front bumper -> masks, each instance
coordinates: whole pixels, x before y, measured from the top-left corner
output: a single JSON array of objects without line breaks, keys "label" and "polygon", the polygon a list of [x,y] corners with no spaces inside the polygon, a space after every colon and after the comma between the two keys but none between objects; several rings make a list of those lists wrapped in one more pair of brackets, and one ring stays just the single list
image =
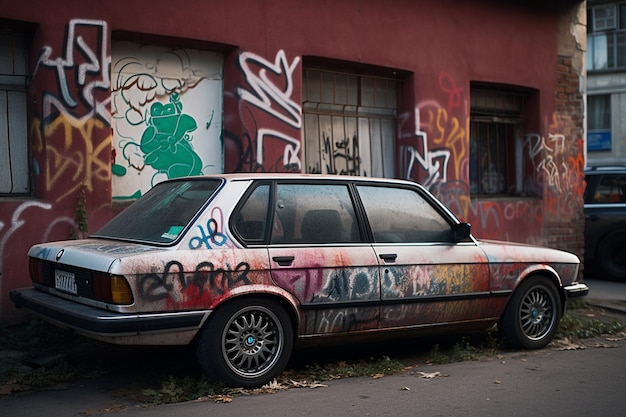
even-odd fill
[{"label": "front bumper", "polygon": [[17,308],[23,308],[32,312],[43,319],[56,325],[74,330],[79,333],[92,338],[118,344],[186,344],[190,342],[210,314],[211,310],[189,311],[162,313],[136,313],[132,314],[113,312],[81,304],[43,292],[31,287],[14,290],[10,292],[10,298]]},{"label": "front bumper", "polygon": [[586,296],[589,292],[589,287],[583,283],[576,282],[572,284],[564,287],[564,291],[567,299],[571,299]]}]

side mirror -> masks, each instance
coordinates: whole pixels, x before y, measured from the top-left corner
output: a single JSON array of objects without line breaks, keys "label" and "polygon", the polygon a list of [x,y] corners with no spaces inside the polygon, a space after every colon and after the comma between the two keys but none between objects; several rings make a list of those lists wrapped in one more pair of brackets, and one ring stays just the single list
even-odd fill
[{"label": "side mirror", "polygon": [[471,234],[471,223],[459,223],[454,225],[453,224],[452,232],[453,242],[460,242],[465,240],[469,238]]}]

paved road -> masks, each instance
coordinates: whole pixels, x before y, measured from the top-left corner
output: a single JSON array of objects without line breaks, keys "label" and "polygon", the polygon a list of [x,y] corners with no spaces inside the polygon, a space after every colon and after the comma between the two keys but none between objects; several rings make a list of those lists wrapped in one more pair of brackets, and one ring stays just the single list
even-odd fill
[{"label": "paved road", "polygon": [[[84,385],[74,385],[66,389],[0,400],[0,416],[27,417],[111,416],[116,417],[240,416],[245,415],[281,417],[286,416],[484,416],[533,416],[556,415],[581,416],[623,416],[626,409],[626,396],[622,394],[626,379],[626,340],[597,339],[585,341],[585,348],[571,350],[549,349],[527,352],[509,352],[475,361],[442,365],[430,365],[420,362],[399,375],[380,378],[354,378],[328,382],[326,387],[293,389],[276,393],[234,397],[232,403],[196,402],[145,408],[133,406],[115,397],[115,380],[134,377],[130,375],[112,374],[84,381]],[[626,305],[626,284],[589,280],[591,291],[589,299],[609,305]]]}]

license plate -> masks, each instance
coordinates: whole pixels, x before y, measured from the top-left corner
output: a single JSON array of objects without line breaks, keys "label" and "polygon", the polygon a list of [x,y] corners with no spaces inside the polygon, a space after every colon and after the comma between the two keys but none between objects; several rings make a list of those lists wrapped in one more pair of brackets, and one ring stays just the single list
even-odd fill
[{"label": "license plate", "polygon": [[75,278],[75,273],[59,270],[55,270],[55,288],[60,290],[74,294],[77,294],[77,288]]}]

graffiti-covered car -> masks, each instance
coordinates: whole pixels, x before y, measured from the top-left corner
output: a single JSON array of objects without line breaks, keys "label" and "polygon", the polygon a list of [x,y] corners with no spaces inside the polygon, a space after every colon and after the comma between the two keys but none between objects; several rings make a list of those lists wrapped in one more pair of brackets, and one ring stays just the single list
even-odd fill
[{"label": "graffiti-covered car", "polygon": [[471,235],[469,224],[462,222],[420,185],[408,181],[351,177],[280,174],[256,175],[233,174],[170,180],[160,183],[88,239],[34,245],[29,252],[29,268],[34,287],[12,291],[12,302],[52,322],[93,338],[119,344],[195,344],[199,364],[208,375],[232,386],[256,387],[274,379],[284,368],[296,342],[318,341],[338,342],[340,337],[380,335],[391,337],[443,329],[455,331],[490,327],[497,323],[507,343],[524,348],[542,348],[552,340],[568,299],[587,294],[587,285],[576,281],[580,261],[575,255],[557,250],[509,243],[480,241]]}]

